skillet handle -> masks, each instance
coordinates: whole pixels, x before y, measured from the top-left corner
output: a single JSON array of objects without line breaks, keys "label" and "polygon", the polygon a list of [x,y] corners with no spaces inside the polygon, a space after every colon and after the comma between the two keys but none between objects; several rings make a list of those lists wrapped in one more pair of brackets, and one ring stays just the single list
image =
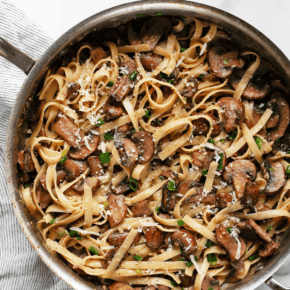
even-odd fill
[{"label": "skillet handle", "polygon": [[290,287],[286,287],[282,285],[272,277],[269,278],[269,279],[264,282],[272,289],[275,290],[290,290]]},{"label": "skillet handle", "polygon": [[16,48],[0,36],[0,55],[15,65],[19,68],[27,75],[35,64],[35,61],[31,58]]}]

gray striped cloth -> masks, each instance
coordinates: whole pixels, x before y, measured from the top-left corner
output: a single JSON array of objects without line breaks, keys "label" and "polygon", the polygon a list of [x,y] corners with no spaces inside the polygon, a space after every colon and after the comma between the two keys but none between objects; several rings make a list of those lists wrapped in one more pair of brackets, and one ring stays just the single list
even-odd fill
[{"label": "gray striped cloth", "polygon": [[[41,260],[33,250],[23,233],[14,213],[10,200],[5,179],[4,154],[6,130],[11,110],[17,95],[26,77],[24,73],[4,59],[0,57],[0,203],[1,232],[0,245],[0,289],[3,290],[25,289],[30,290],[67,290],[71,288],[57,277]],[[0,36],[34,59],[38,59],[53,41],[45,33],[38,24],[27,18],[25,14],[12,4],[5,0],[0,0]],[[285,265],[275,274],[277,279],[286,284],[290,285],[290,279],[289,275],[290,261],[289,266]],[[227,6],[233,2],[222,1],[219,8],[227,10]],[[256,290],[264,290],[269,289],[267,286],[263,285]],[[235,3],[240,5],[242,1]]]}]

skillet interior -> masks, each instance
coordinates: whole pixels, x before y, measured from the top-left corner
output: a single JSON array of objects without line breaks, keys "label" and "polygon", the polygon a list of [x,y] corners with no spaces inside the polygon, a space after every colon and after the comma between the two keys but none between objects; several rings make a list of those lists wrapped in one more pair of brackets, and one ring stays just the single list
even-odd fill
[{"label": "skillet interior", "polygon": [[[85,281],[76,274],[63,262],[49,252],[40,234],[37,229],[35,220],[32,218],[23,204],[17,191],[18,183],[16,172],[17,152],[24,140],[21,137],[26,130],[25,124],[22,120],[27,107],[29,104],[28,99],[34,95],[49,67],[54,64],[56,60],[65,55],[68,50],[66,48],[80,41],[89,34],[97,30],[114,27],[131,19],[136,17],[136,14],[145,13],[149,16],[155,15],[155,12],[162,11],[164,15],[179,15],[195,17],[213,22],[233,35],[241,44],[246,43],[248,48],[256,51],[274,65],[284,79],[285,83],[288,84],[290,80],[290,62],[284,55],[274,44],[258,31],[241,20],[223,11],[204,5],[192,2],[178,1],[143,1],[119,6],[95,15],[85,20],[67,32],[53,44],[36,64],[30,73],[18,96],[17,100],[12,112],[7,132],[5,159],[6,167],[6,175],[13,206],[19,221],[26,236],[35,250],[43,260],[51,269],[74,289],[101,289],[103,287],[94,285]],[[221,289],[254,289],[262,283],[276,271],[279,267],[290,255],[290,246],[287,242],[290,237],[290,231],[287,231],[281,238],[281,244],[274,256],[265,263],[257,268],[257,272],[238,283],[231,285],[224,285]]]}]

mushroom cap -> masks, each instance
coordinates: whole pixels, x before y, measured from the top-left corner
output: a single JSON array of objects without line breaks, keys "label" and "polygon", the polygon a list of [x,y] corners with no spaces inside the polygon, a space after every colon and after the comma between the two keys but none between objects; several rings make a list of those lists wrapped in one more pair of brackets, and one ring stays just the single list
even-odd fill
[{"label": "mushroom cap", "polygon": [[242,175],[248,178],[249,179],[254,180],[256,177],[257,171],[256,167],[254,163],[248,160],[235,160],[227,165],[225,168],[225,170],[223,176],[225,180],[230,182],[232,181],[234,176],[237,175]]},{"label": "mushroom cap", "polygon": [[190,232],[187,230],[182,229],[175,231],[172,235],[172,243],[175,244],[179,245],[182,249],[182,255],[187,258],[188,258],[195,253],[197,246],[196,240],[194,235]]},{"label": "mushroom cap", "polygon": [[[276,127],[278,125],[280,116],[274,110],[266,124],[266,129]],[[264,110],[262,110],[256,107],[254,107],[252,112],[253,120],[257,123],[264,113]],[[271,101],[266,105],[266,107],[270,103]]]},{"label": "mushroom cap", "polygon": [[133,142],[130,139],[126,138],[120,138],[115,140],[114,144],[120,155],[122,165],[126,166],[127,167],[131,166],[137,161],[138,157],[138,152],[137,148]]},{"label": "mushroom cap", "polygon": [[[192,121],[193,129],[193,133],[196,134],[200,135],[204,135],[208,134],[210,127],[210,125],[208,121],[204,118],[200,118]],[[193,116],[203,116],[205,115],[211,117],[213,121],[213,127],[212,129],[211,136],[215,137],[216,136],[219,134],[221,129],[220,128],[218,124],[217,119],[214,115],[207,113],[200,112],[198,113],[197,113]]]},{"label": "mushroom cap", "polygon": [[154,149],[154,144],[152,135],[148,132],[144,131],[140,131],[132,134],[132,140],[136,145],[138,154],[138,158],[137,163],[142,164],[148,163],[152,158],[153,157]]}]

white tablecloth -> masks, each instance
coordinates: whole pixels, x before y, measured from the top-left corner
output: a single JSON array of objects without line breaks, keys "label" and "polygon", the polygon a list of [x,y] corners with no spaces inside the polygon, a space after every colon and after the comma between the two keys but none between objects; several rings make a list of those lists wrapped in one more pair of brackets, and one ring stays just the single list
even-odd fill
[{"label": "white tablecloth", "polygon": [[[9,199],[5,180],[4,159],[5,133],[11,109],[18,92],[25,78],[23,73],[0,56],[0,199],[1,203],[0,210],[1,222],[0,255],[1,259],[0,268],[0,290],[24,289],[31,290],[67,290],[72,289],[50,271],[33,250],[23,234],[15,216]],[[115,0],[106,1],[96,0],[53,0],[49,1],[29,0],[0,0],[0,35],[28,55],[35,59],[39,58],[50,44],[67,30],[79,22],[90,16],[103,10],[114,6],[133,1]],[[254,0],[205,0],[203,1],[195,1],[222,9],[239,17],[251,24],[267,36],[290,58],[289,24],[290,0]],[[278,272],[274,275],[281,283],[290,286],[290,261],[283,265]],[[266,286],[261,285],[258,290],[270,289]]]}]

